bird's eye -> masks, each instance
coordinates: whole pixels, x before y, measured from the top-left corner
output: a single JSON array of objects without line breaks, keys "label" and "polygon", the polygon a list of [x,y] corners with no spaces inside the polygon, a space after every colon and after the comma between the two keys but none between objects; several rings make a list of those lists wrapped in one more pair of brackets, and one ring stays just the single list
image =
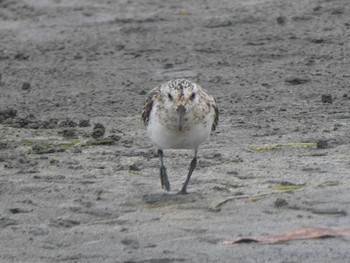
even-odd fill
[{"label": "bird's eye", "polygon": [[168,95],[169,100],[173,100],[173,97],[169,92]]},{"label": "bird's eye", "polygon": [[196,96],[197,95],[193,92],[191,95],[191,100],[194,100]]}]

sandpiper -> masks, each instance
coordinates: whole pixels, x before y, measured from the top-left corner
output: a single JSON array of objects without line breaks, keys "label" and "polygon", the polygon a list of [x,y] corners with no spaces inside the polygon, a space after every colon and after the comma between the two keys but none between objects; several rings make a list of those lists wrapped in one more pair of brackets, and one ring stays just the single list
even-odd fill
[{"label": "sandpiper", "polygon": [[164,156],[163,149],[194,149],[194,156],[191,162],[188,174],[179,194],[187,194],[187,186],[190,180],[192,174],[197,164],[198,146],[209,138],[211,131],[215,130],[218,123],[218,110],[215,100],[207,91],[197,84],[185,79],[176,79],[160,85],[150,91],[146,100],[142,113],[142,119],[147,128],[148,134],[153,144],[157,147],[160,160],[160,174],[161,186],[170,192],[170,186],[165,165],[163,160]]}]

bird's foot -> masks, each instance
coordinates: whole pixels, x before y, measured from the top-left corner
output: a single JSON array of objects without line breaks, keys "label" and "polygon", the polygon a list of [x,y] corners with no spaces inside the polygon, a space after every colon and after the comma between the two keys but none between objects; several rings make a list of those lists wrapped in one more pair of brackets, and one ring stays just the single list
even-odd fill
[{"label": "bird's foot", "polygon": [[186,188],[183,188],[176,194],[179,195],[185,195],[189,193],[187,191]]},{"label": "bird's foot", "polygon": [[170,182],[169,182],[167,174],[166,169],[165,167],[161,167],[160,170],[160,175],[161,185],[164,190],[164,188],[168,191],[170,191]]}]

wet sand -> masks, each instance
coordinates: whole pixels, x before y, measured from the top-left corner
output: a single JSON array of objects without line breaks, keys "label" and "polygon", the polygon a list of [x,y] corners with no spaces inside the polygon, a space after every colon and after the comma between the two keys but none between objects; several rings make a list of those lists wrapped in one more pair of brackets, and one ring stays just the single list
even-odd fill
[{"label": "wet sand", "polygon": [[[239,238],[272,235],[306,226],[334,226],[349,227],[350,193],[350,159],[349,155],[350,133],[350,71],[350,9],[347,0],[303,0],[195,1],[134,1],[2,0],[0,7],[0,262],[9,262],[258,262],[350,262],[349,239],[339,238],[298,240],[273,244],[265,243],[226,245],[223,241]],[[176,196],[184,180],[192,157],[192,151],[164,151],[172,190],[169,194],[160,188],[157,152],[149,141],[140,115],[147,92],[160,83],[175,78],[185,78],[197,82],[216,97],[220,113],[220,122],[209,142],[199,149],[199,162],[188,187],[189,195]]]}]

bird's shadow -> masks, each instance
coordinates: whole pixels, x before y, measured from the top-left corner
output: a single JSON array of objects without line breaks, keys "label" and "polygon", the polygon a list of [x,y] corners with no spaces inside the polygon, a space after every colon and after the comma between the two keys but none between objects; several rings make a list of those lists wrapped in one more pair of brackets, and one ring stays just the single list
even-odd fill
[{"label": "bird's shadow", "polygon": [[188,194],[184,195],[164,193],[153,193],[151,194],[147,194],[142,197],[142,201],[149,207],[163,207],[177,205],[184,205],[193,203],[197,201],[200,197],[196,194]]}]

